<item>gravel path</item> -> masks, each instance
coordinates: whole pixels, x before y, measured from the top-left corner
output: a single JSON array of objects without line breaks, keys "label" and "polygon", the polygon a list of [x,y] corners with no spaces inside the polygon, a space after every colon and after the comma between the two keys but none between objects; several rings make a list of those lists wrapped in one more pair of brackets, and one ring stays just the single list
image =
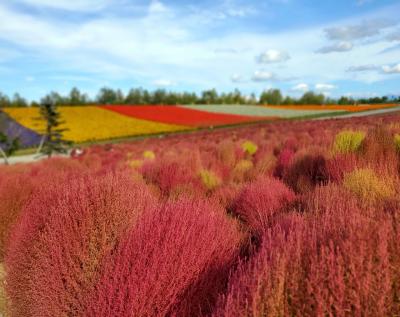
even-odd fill
[{"label": "gravel path", "polygon": [[360,112],[355,112],[338,116],[333,115],[320,118],[315,118],[314,120],[334,119],[348,118],[355,117],[362,117],[367,116],[376,115],[400,111],[400,106],[396,106],[396,107],[382,109],[372,110]]}]

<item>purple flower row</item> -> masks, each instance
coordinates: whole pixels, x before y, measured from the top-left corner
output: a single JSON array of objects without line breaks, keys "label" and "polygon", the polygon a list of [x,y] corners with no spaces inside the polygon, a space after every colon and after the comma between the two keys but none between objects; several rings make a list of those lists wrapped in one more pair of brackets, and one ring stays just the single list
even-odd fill
[{"label": "purple flower row", "polygon": [[23,148],[35,147],[35,146],[39,145],[41,139],[41,135],[21,125],[12,119],[10,117],[0,110],[0,132],[12,139],[18,137],[20,142],[20,146]]}]

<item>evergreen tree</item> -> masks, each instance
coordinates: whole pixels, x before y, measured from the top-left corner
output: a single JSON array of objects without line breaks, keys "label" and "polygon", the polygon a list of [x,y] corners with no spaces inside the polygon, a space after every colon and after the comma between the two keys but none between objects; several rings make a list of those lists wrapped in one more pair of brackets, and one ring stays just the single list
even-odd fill
[{"label": "evergreen tree", "polygon": [[63,140],[62,133],[68,130],[59,127],[64,123],[61,119],[61,115],[58,111],[57,107],[55,103],[51,101],[45,101],[40,105],[40,109],[41,119],[44,119],[46,123],[46,128],[44,132],[44,136],[43,143],[40,149],[40,153],[46,155],[50,158],[53,153],[68,153],[68,148],[71,144],[71,142]]}]

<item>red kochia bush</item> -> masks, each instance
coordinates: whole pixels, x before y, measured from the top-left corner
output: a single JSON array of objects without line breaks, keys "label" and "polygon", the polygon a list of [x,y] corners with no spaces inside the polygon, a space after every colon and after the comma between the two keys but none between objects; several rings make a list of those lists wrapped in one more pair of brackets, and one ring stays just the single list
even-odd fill
[{"label": "red kochia bush", "polygon": [[[177,187],[191,183],[195,182],[195,174],[193,170],[191,170],[189,166],[180,162],[177,158],[176,160],[158,160],[145,162],[141,169],[144,179],[152,183],[157,185],[160,189],[162,194],[167,195]],[[200,183],[198,180],[199,185],[200,187]]]},{"label": "red kochia bush", "polygon": [[1,177],[0,188],[0,262],[3,261],[5,250],[8,242],[10,231],[15,223],[16,223],[24,206],[28,201],[33,189],[33,183],[26,172],[16,172],[8,174],[4,173]]},{"label": "red kochia bush", "polygon": [[6,257],[7,283],[7,292],[12,304],[12,316],[82,316],[88,295],[92,293],[94,284],[97,280],[104,255],[114,248],[121,235],[133,226],[138,216],[147,206],[152,207],[152,198],[146,191],[122,176],[109,175],[102,177],[87,175],[81,178],[72,179],[55,184],[46,184],[42,190],[35,194],[23,212],[23,216],[12,234],[9,251]]},{"label": "red kochia bush", "polygon": [[127,235],[114,252],[109,254],[95,293],[90,302],[87,316],[172,316],[199,316],[203,312],[208,312],[219,291],[223,289],[228,274],[227,267],[232,265],[232,261],[238,249],[239,237],[235,224],[225,216],[223,212],[203,201],[194,201],[183,198],[150,211],[142,216],[135,227]]},{"label": "red kochia bush", "polygon": [[279,180],[272,178],[266,177],[258,179],[254,182],[250,183],[243,188],[238,197],[234,203],[234,212],[240,216],[249,226],[252,232],[256,234],[261,234],[268,227],[271,222],[272,218],[291,202],[293,201],[295,197],[294,193]]},{"label": "red kochia bush", "polygon": [[386,316],[395,316],[399,314],[398,296],[399,292],[398,277],[398,230],[394,229],[399,225],[398,221],[383,211],[375,210],[375,214],[358,209],[357,202],[342,196],[342,189],[334,187],[324,187],[317,190],[313,200],[309,202],[309,212],[302,215],[290,214],[284,216],[266,231],[263,237],[259,253],[247,263],[242,264],[232,278],[227,295],[221,297],[221,301],[214,316]]},{"label": "red kochia bush", "polygon": [[290,165],[291,165],[295,152],[293,149],[289,148],[285,148],[279,153],[278,160],[278,161],[274,171],[274,176],[280,178],[282,178],[285,172]]},{"label": "red kochia bush", "polygon": [[294,191],[302,193],[306,192],[314,188],[316,185],[325,184],[327,183],[329,177],[326,162],[326,160],[322,154],[315,155],[311,155],[307,154],[296,159],[294,163],[290,167],[283,176],[284,181],[291,187]]}]

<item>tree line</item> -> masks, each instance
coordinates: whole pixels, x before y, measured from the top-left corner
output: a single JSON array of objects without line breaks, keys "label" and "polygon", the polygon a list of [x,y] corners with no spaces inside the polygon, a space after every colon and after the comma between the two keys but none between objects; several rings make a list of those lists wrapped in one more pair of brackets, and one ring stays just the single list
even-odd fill
[{"label": "tree line", "polygon": [[264,91],[258,98],[254,93],[249,96],[243,95],[237,88],[233,92],[225,93],[218,93],[215,89],[205,90],[199,94],[187,92],[181,93],[159,89],[152,91],[141,88],[132,88],[126,95],[119,89],[114,89],[103,86],[98,93],[95,98],[90,98],[86,93],[82,93],[79,89],[73,88],[67,96],[53,91],[45,96],[39,101],[35,101],[29,102],[18,93],[14,94],[11,98],[0,92],[0,107],[16,107],[39,106],[40,103],[47,102],[51,102],[57,105],[90,105],[99,104],[104,105],[129,104],[133,105],[160,104],[168,105],[187,104],[256,104],[283,105],[292,105],[313,104],[317,105],[332,104],[346,105],[396,102],[400,102],[400,96],[392,97],[387,96],[366,98],[354,98],[343,96],[337,99],[326,97],[324,94],[316,93],[312,91],[305,92],[301,97],[297,98],[289,96],[284,96],[279,89],[272,89]]}]

